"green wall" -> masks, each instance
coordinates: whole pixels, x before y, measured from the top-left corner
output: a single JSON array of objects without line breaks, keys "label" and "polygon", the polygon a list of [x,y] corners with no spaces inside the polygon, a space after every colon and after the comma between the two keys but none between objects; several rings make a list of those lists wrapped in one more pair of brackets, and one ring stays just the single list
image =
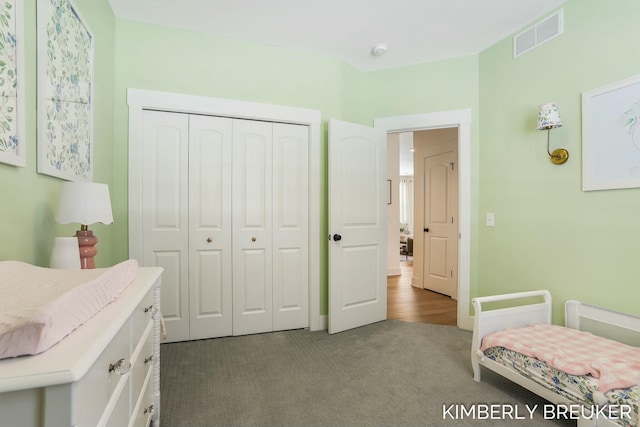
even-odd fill
[{"label": "green wall", "polygon": [[[581,92],[640,73],[640,27],[638,23],[640,3],[635,0],[570,0],[564,6],[565,34],[513,60],[511,38],[506,39],[480,54],[480,182],[479,275],[478,292],[483,295],[541,288],[549,289],[553,295],[555,322],[562,323],[563,302],[568,299],[576,299],[640,315],[638,281],[640,274],[637,241],[640,231],[640,189],[582,192],[581,187]],[[565,165],[552,165],[546,152],[546,133],[535,130],[538,105],[547,102],[558,103],[564,126],[551,131],[551,149],[565,147],[571,154]],[[495,228],[484,227],[483,219],[486,212],[495,212]]]},{"label": "green wall", "polygon": [[[36,0],[24,0],[26,104],[26,168],[0,164],[0,219],[0,260],[13,259],[44,266],[48,265],[54,236],[73,235],[78,225],[59,226],[54,221],[62,180],[37,173],[36,162],[36,22]],[[94,77],[95,81],[94,92],[94,181],[110,183],[112,176],[113,107],[115,18],[106,0],[76,0],[75,4],[94,35],[95,62]],[[113,264],[112,247],[112,233],[108,226],[97,224],[91,227],[99,238],[99,252],[96,258],[97,267]],[[116,221],[127,220],[118,215]]]},{"label": "green wall", "polygon": [[[540,288],[552,290],[557,316],[565,299],[574,298],[640,314],[634,297],[639,268],[634,239],[640,230],[636,214],[640,205],[639,189],[581,192],[581,92],[640,73],[640,28],[637,23],[640,4],[634,0],[569,0],[564,6],[565,34],[514,60],[510,36],[478,55],[387,70],[363,73],[338,59],[214,37],[114,18],[106,0],[75,0],[95,36],[95,180],[110,184],[115,221],[111,226],[95,225],[100,240],[99,267],[128,258],[127,207],[128,117],[126,88],[137,88],[279,104],[320,110],[325,123],[323,135],[322,182],[326,183],[326,119],[337,118],[371,125],[374,118],[468,108],[472,111],[472,255],[471,296]],[[36,45],[35,0],[26,0],[27,168],[0,165],[0,210],[0,259],[18,259],[46,266],[54,235],[72,235],[75,226],[56,226],[53,221],[62,180],[36,173]],[[546,134],[534,130],[538,104],[551,101],[558,102],[565,126],[552,131],[552,147],[567,147],[572,156],[563,166],[551,165],[545,152]],[[322,256],[322,313],[326,313],[326,255]],[[496,227],[484,227],[484,213],[495,212]],[[321,220],[326,223],[326,186]]]}]

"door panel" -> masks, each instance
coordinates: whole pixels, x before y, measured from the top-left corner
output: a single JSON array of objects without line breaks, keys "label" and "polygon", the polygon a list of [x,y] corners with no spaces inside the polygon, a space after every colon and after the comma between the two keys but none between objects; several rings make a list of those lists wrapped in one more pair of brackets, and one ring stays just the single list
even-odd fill
[{"label": "door panel", "polygon": [[189,240],[190,254],[189,258],[190,340],[232,335],[232,280],[231,247],[232,230],[231,217],[231,166],[230,162],[232,145],[232,120],[227,118],[189,115]]},{"label": "door panel", "polygon": [[424,236],[424,268],[425,288],[457,298],[457,242],[458,238],[457,225],[457,173],[455,169],[456,157],[455,151],[424,157],[424,175],[425,179],[424,214],[425,231]]},{"label": "door panel", "polygon": [[238,335],[272,331],[272,272],[273,268],[272,233],[272,186],[273,140],[271,123],[243,120],[233,120],[233,168],[232,199],[234,216],[233,237],[233,334]]},{"label": "door panel", "polygon": [[329,332],[334,333],[386,319],[386,144],[385,134],[372,128],[331,119],[329,127],[329,239]]},{"label": "door panel", "polygon": [[159,266],[164,268],[161,296],[161,308],[165,322],[169,341],[189,340],[189,279],[187,266],[189,237],[188,226],[188,115],[149,111],[143,111],[143,151],[145,155],[142,162],[142,185],[145,190],[142,194],[143,254],[142,264],[146,266]]},{"label": "door panel", "polygon": [[288,124],[273,124],[273,131],[273,201],[273,330],[281,330],[307,327],[309,323],[308,292],[309,285],[308,276],[308,142],[308,127]]},{"label": "door panel", "polygon": [[[371,285],[378,282],[377,273],[375,269],[365,269],[345,268],[343,271],[343,282],[350,285],[343,287],[343,307],[350,308],[357,306],[363,306],[377,301],[379,297],[378,287]],[[379,256],[377,244],[369,246],[346,247],[343,251],[342,265],[376,265]]]},{"label": "door panel", "polygon": [[195,303],[191,305],[192,317],[191,339],[199,339],[194,336],[195,322],[200,319],[201,320],[207,317],[219,317],[224,316],[227,311],[227,307],[225,307],[225,288],[227,285],[221,273],[224,271],[223,266],[223,255],[222,251],[214,250],[208,250],[204,251],[195,251],[195,265],[193,270],[195,274],[190,276],[191,279],[190,284],[191,298]]}]

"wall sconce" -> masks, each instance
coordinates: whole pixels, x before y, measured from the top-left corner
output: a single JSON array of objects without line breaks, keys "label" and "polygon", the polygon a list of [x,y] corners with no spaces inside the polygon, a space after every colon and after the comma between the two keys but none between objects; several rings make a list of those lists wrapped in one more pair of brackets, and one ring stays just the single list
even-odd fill
[{"label": "wall sconce", "polygon": [[552,163],[559,165],[564,163],[569,159],[569,154],[567,150],[562,148],[550,152],[549,147],[550,130],[562,126],[562,124],[557,104],[553,103],[549,103],[540,105],[539,110],[536,130],[547,130],[547,151],[551,159]]},{"label": "wall sconce", "polygon": [[86,269],[95,268],[94,257],[97,253],[96,244],[98,240],[87,226],[99,222],[106,224],[111,224],[113,220],[110,198],[107,184],[88,182],[65,182],[63,186],[56,221],[61,224],[80,223],[81,229],[76,232],[77,237],[81,268]]}]

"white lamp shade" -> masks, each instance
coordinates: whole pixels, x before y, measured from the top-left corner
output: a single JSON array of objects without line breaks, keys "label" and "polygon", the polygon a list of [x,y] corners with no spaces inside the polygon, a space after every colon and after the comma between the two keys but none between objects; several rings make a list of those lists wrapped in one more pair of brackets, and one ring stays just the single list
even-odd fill
[{"label": "white lamp shade", "polygon": [[85,225],[89,225],[99,222],[105,224],[112,224],[113,218],[108,186],[105,184],[89,182],[65,182],[63,185],[56,221],[61,224],[78,223]]},{"label": "white lamp shade", "polygon": [[57,269],[80,269],[81,267],[78,237],[56,237],[54,240],[54,244],[51,255],[50,267]]},{"label": "white lamp shade", "polygon": [[537,130],[545,130],[562,126],[562,124],[557,104],[553,103],[549,103],[540,105],[539,110],[537,124]]}]

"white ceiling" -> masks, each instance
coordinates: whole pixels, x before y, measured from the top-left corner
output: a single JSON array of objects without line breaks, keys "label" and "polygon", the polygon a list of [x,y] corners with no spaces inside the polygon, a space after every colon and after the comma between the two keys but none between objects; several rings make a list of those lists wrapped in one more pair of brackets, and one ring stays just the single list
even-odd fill
[{"label": "white ceiling", "polygon": [[[567,0],[181,0],[109,0],[115,15],[120,18],[186,29],[218,36],[329,56],[342,59],[362,71],[367,71],[440,60],[479,53],[562,4]],[[371,55],[371,49],[377,43],[387,43],[388,53],[378,57]]]}]

